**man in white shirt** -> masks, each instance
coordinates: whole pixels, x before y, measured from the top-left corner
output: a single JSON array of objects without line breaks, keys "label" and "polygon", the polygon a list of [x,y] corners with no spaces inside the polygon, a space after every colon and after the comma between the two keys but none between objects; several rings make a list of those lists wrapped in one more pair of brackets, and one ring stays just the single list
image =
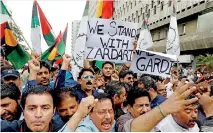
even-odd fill
[{"label": "man in white shirt", "polygon": [[[176,113],[169,115],[165,118],[159,123],[158,124],[155,128],[156,128],[156,131],[165,132],[199,132],[199,130],[198,126],[196,122],[198,115],[198,103],[196,102],[192,104],[186,106]],[[190,96],[186,99],[190,99],[194,97],[195,96]]]}]

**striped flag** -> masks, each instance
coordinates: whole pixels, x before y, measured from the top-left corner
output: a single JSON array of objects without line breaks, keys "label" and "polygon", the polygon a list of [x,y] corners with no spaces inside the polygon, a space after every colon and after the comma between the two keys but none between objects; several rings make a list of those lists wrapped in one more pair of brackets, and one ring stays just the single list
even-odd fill
[{"label": "striped flag", "polygon": [[38,53],[41,53],[41,36],[40,23],[38,13],[37,5],[37,1],[34,1],[33,6],[32,13],[31,28],[31,39],[33,50],[34,51]]},{"label": "striped flag", "polygon": [[2,0],[0,2],[1,2],[0,9],[0,24],[2,24],[6,22],[10,19],[11,15],[7,9],[5,5]]}]

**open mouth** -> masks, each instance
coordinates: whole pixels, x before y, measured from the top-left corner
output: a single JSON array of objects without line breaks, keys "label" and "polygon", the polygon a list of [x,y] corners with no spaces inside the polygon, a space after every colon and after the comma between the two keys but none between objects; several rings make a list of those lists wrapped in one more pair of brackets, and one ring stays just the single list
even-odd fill
[{"label": "open mouth", "polygon": [[102,123],[102,126],[104,130],[109,130],[110,129],[112,125],[111,122],[106,122],[108,123]]}]

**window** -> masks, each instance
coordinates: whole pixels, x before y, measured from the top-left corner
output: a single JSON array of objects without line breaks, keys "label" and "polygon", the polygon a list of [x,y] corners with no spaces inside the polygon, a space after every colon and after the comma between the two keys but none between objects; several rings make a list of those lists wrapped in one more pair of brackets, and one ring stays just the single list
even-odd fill
[{"label": "window", "polygon": [[158,39],[162,39],[160,37],[160,30],[158,34]]},{"label": "window", "polygon": [[135,18],[133,18],[133,22],[135,23]]},{"label": "window", "polygon": [[134,14],[132,14],[132,21],[134,17]]},{"label": "window", "polygon": [[154,6],[154,14],[156,14],[156,6]]},{"label": "window", "polygon": [[148,17],[150,17],[150,8],[148,11]]},{"label": "window", "polygon": [[182,28],[182,34],[185,34],[186,28],[186,24],[184,22],[182,25],[183,30]]},{"label": "window", "polygon": [[131,4],[131,10],[132,8],[132,2]]},{"label": "window", "polygon": [[126,17],[125,20],[126,22]]},{"label": "window", "polygon": [[148,3],[146,6],[145,12],[147,13],[148,9]]},{"label": "window", "polygon": [[144,12],[142,17],[144,17],[142,19],[146,18],[145,17],[145,13]]},{"label": "window", "polygon": [[126,1],[126,6],[128,6],[127,3]]},{"label": "window", "polygon": [[141,9],[141,15],[142,13],[142,7]]},{"label": "window", "polygon": [[172,2],[173,1],[169,0],[168,5],[168,7],[171,7]]},{"label": "window", "polygon": [[151,3],[151,7],[152,9],[154,5],[154,1],[152,0]]},{"label": "window", "polygon": [[130,21],[130,15],[128,18],[128,21]]},{"label": "window", "polygon": [[136,16],[138,16],[138,11],[136,11]]},{"label": "window", "polygon": [[158,6],[160,4],[160,0],[158,0]]},{"label": "window", "polygon": [[140,16],[138,16],[138,23],[140,23]]},{"label": "window", "polygon": [[135,0],[135,7],[136,5],[136,1],[138,0]]},{"label": "window", "polygon": [[161,11],[163,11],[164,3],[164,1],[162,1],[161,4]]}]

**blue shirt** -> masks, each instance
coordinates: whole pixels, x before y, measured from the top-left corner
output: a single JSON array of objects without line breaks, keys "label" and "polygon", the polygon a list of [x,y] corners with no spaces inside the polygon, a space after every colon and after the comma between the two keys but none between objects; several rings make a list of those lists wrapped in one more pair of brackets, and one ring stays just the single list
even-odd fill
[{"label": "blue shirt", "polygon": [[[98,129],[90,118],[89,115],[85,118],[85,119],[80,122],[76,130],[74,131],[77,132],[100,132],[99,129]],[[115,132],[115,120],[110,131],[111,132]]]},{"label": "blue shirt", "polygon": [[[82,98],[88,97],[88,96],[85,91],[84,91],[80,88],[76,88],[78,89],[74,90],[79,101],[80,102]],[[99,93],[95,90],[93,90],[92,93],[92,95]]]},{"label": "blue shirt", "polygon": [[161,104],[162,103],[166,100],[166,98],[160,95],[157,95],[151,102],[151,109],[155,108],[156,106]]}]

